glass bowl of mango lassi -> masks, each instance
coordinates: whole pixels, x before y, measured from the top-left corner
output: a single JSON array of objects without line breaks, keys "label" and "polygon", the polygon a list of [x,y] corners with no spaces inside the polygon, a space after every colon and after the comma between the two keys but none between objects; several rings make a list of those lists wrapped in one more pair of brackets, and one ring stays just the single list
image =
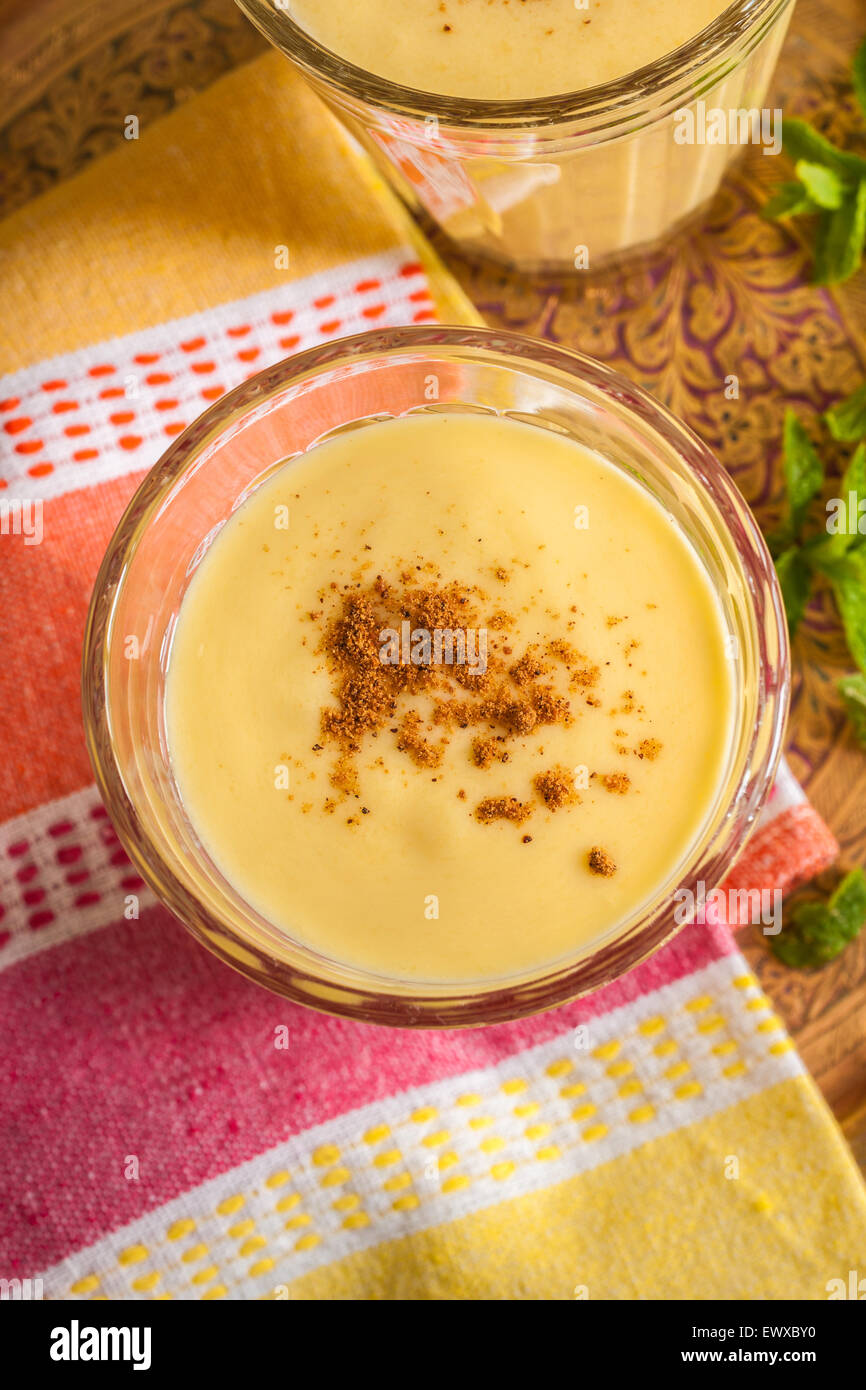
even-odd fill
[{"label": "glass bowl of mango lassi", "polygon": [[225,396],[176,439],[139,488],[114,534],[95,586],[84,645],[83,700],[89,749],[102,794],[125,847],[144,878],[197,939],[248,977],[304,1005],[382,1025],[449,1027],[497,1022],[551,1007],[607,983],[655,951],[689,918],[675,904],[697,902],[729,873],[770,790],[780,751],[790,689],[786,625],[772,562],[746,503],[704,444],[649,395],[591,358],[513,334],[428,325],[369,333],[317,347],[263,371]]},{"label": "glass bowl of mango lassi", "polygon": [[412,209],[437,224],[457,248],[527,272],[590,272],[629,252],[666,243],[677,229],[700,217],[730,164],[746,144],[758,143],[769,156],[781,150],[781,111],[763,106],[794,0],[694,0],[650,4],[643,0],[484,0],[366,0],[238,0],[246,15],[304,74]]}]

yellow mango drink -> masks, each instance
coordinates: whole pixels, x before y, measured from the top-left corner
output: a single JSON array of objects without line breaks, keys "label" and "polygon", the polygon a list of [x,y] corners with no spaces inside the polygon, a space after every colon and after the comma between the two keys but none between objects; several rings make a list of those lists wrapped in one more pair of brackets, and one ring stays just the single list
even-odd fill
[{"label": "yellow mango drink", "polygon": [[569,438],[521,422],[442,408],[340,432],[273,471],[224,523],[188,584],[173,632],[166,679],[165,725],[172,772],[188,817],[210,858],[245,901],[285,933],[328,958],[387,979],[417,982],[491,982],[542,969],[608,939],[676,873],[697,841],[717,798],[730,748],[735,693],[722,612],[702,565],[672,516],[613,460]]},{"label": "yellow mango drink", "polygon": [[770,154],[781,147],[780,117],[762,108],[794,0],[468,0],[294,0],[289,8],[270,0],[240,0],[241,6],[270,39],[300,67],[412,208],[426,214],[460,247],[525,271],[590,271],[635,248],[661,243],[705,208],[743,143],[760,142]]},{"label": "yellow mango drink", "polygon": [[290,11],[298,23],[325,46],[355,65],[403,86],[444,95],[502,101],[567,93],[615,80],[657,60],[700,32],[728,8],[729,0],[654,0],[590,0],[576,5],[574,0],[412,0],[364,0],[293,0]]}]

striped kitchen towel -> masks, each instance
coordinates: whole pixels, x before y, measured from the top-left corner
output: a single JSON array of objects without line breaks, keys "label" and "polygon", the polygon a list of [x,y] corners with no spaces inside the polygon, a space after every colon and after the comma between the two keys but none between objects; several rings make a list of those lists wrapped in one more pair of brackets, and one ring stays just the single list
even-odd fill
[{"label": "striped kitchen towel", "polygon": [[[468,1032],[397,1033],[303,1011],[251,984],[199,948],[135,876],[93,787],[81,729],[77,681],[86,605],[103,549],[141,474],[210,400],[291,351],[365,327],[474,315],[400,209],[276,54],[235,73],[0,226],[5,311],[0,329],[0,611],[3,615],[0,672],[0,1177],[0,1277],[41,1279],[50,1299],[826,1297],[827,1281],[866,1267],[866,1193],[832,1117],[724,926],[692,926],[637,970],[590,997],[534,1019]],[[785,770],[732,884],[787,888],[831,862],[836,843]],[[275,1029],[286,1028],[290,1045],[274,1048]]]}]

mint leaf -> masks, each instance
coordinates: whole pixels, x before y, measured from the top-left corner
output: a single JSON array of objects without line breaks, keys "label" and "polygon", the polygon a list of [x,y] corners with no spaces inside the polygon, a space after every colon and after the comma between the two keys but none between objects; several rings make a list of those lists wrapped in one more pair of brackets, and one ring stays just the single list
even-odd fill
[{"label": "mint leaf", "polygon": [[859,47],[855,55],[852,65],[852,83],[855,95],[863,113],[866,118],[866,40],[864,40]]},{"label": "mint leaf", "polygon": [[803,617],[811,586],[811,571],[800,548],[793,544],[774,562],[783,598],[790,635],[792,640]]},{"label": "mint leaf", "polygon": [[788,408],[785,415],[783,434],[783,472],[785,481],[787,508],[779,526],[767,536],[767,542],[774,557],[780,556],[798,537],[811,501],[820,492],[823,481],[823,466],[807,432],[792,409]]},{"label": "mint leaf", "polygon": [[[784,119],[783,124],[783,149],[795,166],[798,182],[782,184],[764,207],[763,216],[770,218],[780,218],[817,211],[821,212],[815,239],[813,282],[826,285],[840,283],[850,277],[860,265],[866,240],[866,159],[839,149],[813,127],[802,120]],[[866,46],[865,42],[856,55],[852,78],[860,104],[866,104]]]},{"label": "mint leaf", "polygon": [[766,219],[780,219],[794,215],[809,214],[819,211],[818,205],[814,203],[801,183],[797,182],[786,182],[779,185],[762,209],[760,214]]},{"label": "mint leaf", "polygon": [[866,445],[861,444],[855,452],[840,482],[838,497],[829,499],[826,504],[827,516],[826,524],[827,536],[811,549],[811,561],[817,567],[825,566],[828,559],[840,558],[849,551],[860,535],[861,515],[864,536],[866,536]]},{"label": "mint leaf", "polygon": [[825,417],[831,433],[837,441],[851,441],[866,437],[866,382],[850,396],[827,411]]},{"label": "mint leaf", "polygon": [[798,968],[818,967],[834,959],[858,934],[866,920],[866,874],[858,867],[843,879],[826,903],[810,901],[794,908],[792,925],[771,941],[771,948],[778,958],[788,965]]},{"label": "mint leaf", "polygon": [[793,538],[799,534],[811,501],[821,491],[824,475],[823,466],[809,435],[791,407],[786,410],[783,433],[783,468],[787,494],[789,513],[788,522]]},{"label": "mint leaf", "polygon": [[835,170],[824,165],[802,159],[797,161],[795,171],[810,200],[820,208],[834,210],[840,208],[846,196],[847,186]]},{"label": "mint leaf", "polygon": [[813,557],[814,567],[826,575],[830,580],[843,625],[847,644],[852,657],[861,671],[866,671],[866,550],[852,548],[839,560],[816,553]]},{"label": "mint leaf", "polygon": [[[861,443],[850,460],[842,479],[841,490],[847,502],[852,500],[852,494],[856,494],[858,500],[866,500],[866,443]],[[860,531],[857,521],[858,517],[851,517],[849,512],[849,534],[853,536]]]},{"label": "mint leaf", "polygon": [[837,952],[835,948],[838,937],[825,903],[811,902],[803,904],[797,909],[792,925],[784,929],[782,933],[771,940],[771,948],[778,959],[791,968],[816,968],[828,962]]},{"label": "mint leaf", "polygon": [[845,180],[854,181],[866,178],[866,161],[859,156],[841,151],[810,125],[804,121],[793,119],[783,119],[783,146],[785,153],[795,164],[801,160],[814,164],[821,164],[831,169]]},{"label": "mint leaf", "polygon": [[866,239],[866,177],[863,177],[837,210],[824,212],[819,223],[815,246],[813,279],[815,283],[826,285],[841,283],[855,273],[860,264]]},{"label": "mint leaf", "polygon": [[866,747],[866,677],[861,673],[842,678],[837,686],[855,735],[861,746]]},{"label": "mint leaf", "polygon": [[839,918],[840,924],[846,931],[849,940],[854,938],[866,920],[866,876],[862,868],[858,867],[847,875],[840,883],[830,897],[828,905],[831,911]]}]

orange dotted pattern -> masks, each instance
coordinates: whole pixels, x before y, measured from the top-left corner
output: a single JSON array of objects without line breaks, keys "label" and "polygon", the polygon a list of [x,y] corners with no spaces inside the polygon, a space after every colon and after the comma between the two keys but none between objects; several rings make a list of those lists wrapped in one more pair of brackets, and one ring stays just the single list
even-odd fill
[{"label": "orange dotted pattern", "polygon": [[177,326],[149,330],[112,344],[112,351],[98,347],[15,374],[0,383],[0,489],[14,489],[26,497],[36,481],[54,479],[46,489],[64,491],[87,484],[91,475],[81,465],[101,464],[100,478],[151,465],[169,440],[177,436],[210,404],[245,379],[296,350],[376,326],[422,323],[437,317],[422,264],[398,253],[383,257],[381,274],[358,276],[351,266],[332,273],[336,291],[311,298],[304,282],[294,282],[237,305],[222,306],[197,317],[202,330],[174,338]]}]

